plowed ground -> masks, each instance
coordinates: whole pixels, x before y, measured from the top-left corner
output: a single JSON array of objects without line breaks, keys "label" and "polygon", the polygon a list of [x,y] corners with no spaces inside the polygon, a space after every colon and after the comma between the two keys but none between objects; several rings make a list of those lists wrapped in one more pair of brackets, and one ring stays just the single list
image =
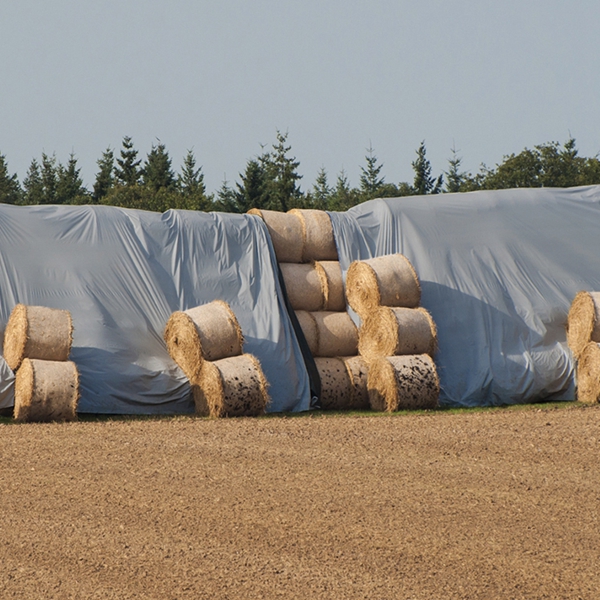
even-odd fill
[{"label": "plowed ground", "polygon": [[158,599],[287,598],[449,599],[454,598],[600,598],[600,471],[599,466],[600,408],[564,408],[363,417],[321,417],[209,420],[186,418],[37,425],[0,425],[0,598],[154,598]]}]

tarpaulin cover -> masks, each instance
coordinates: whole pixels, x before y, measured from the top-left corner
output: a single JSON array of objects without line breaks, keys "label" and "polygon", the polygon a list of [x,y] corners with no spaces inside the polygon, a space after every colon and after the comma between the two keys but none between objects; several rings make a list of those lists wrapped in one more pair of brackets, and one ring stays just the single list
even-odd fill
[{"label": "tarpaulin cover", "polygon": [[[163,214],[100,206],[66,206],[18,207],[0,204],[0,337],[14,306],[19,303],[70,310],[74,321],[74,340],[71,358],[79,368],[81,387],[80,412],[127,414],[180,413],[194,412],[189,383],[168,355],[162,335],[170,314],[218,299],[227,300],[239,320],[246,342],[243,349],[259,358],[270,386],[270,411],[308,410],[310,401],[309,381],[295,335],[285,310],[269,235],[261,219],[255,216],[169,210]],[[0,362],[0,408],[13,405],[14,376],[2,358]]]},{"label": "tarpaulin cover", "polygon": [[564,189],[528,189],[475,192],[374,200],[357,206],[345,213],[331,213],[343,273],[353,260],[399,252],[405,254],[416,268],[422,287],[422,305],[431,312],[438,328],[439,350],[435,358],[441,382],[441,404],[457,406],[494,405],[547,400],[574,400],[574,359],[566,344],[565,325],[570,304],[578,290],[600,290],[600,186]]}]

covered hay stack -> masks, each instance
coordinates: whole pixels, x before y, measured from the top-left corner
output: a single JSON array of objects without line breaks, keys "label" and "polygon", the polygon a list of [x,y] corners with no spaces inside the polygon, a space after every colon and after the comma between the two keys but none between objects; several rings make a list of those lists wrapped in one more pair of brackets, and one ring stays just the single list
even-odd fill
[{"label": "covered hay stack", "polygon": [[211,361],[242,354],[243,339],[242,332],[236,317],[227,303],[220,300],[216,300],[210,303],[184,311],[174,312],[168,320],[164,333],[164,337],[169,354],[190,380],[199,378],[204,360]]},{"label": "covered hay stack", "polygon": [[600,347],[598,343],[594,342],[589,342],[580,354],[577,366],[577,399],[581,402],[592,404],[600,402]]},{"label": "covered hay stack", "polygon": [[18,422],[73,421],[77,417],[76,413],[79,396],[79,378],[77,369],[74,363],[69,361],[52,361],[31,359],[25,358],[16,374],[14,416]]},{"label": "covered hay stack", "polygon": [[11,313],[4,335],[4,357],[9,367],[14,371],[18,369],[22,361],[26,358],[54,361],[67,361],[71,349],[73,328],[71,316],[69,311],[37,306],[26,306],[22,304],[17,304]]},{"label": "covered hay stack", "polygon": [[254,208],[247,213],[260,216],[264,221],[271,237],[276,257],[278,262],[297,263],[301,263],[303,258],[304,238],[304,233],[302,224],[300,220],[295,214],[269,210],[262,210]]},{"label": "covered hay stack", "polygon": [[356,410],[367,409],[369,405],[367,387],[367,365],[361,357],[316,357],[315,361],[321,381],[321,405],[323,410]]},{"label": "covered hay stack", "polygon": [[579,358],[584,349],[589,342],[600,342],[600,292],[595,292],[579,291],[572,302],[568,315],[567,324],[567,339],[568,345],[573,352],[575,358]]},{"label": "covered hay stack", "polygon": [[417,275],[410,261],[403,254],[392,254],[362,261],[356,261],[351,264],[347,273],[346,282],[346,294],[349,305],[363,320],[376,308],[382,306],[415,308],[420,304],[421,290]]},{"label": "covered hay stack", "polygon": [[319,260],[330,261],[330,260],[337,261],[338,257],[331,220],[329,216],[325,211],[310,209],[290,209],[289,214],[296,216],[301,223],[304,239],[302,258],[304,262]]},{"label": "covered hay stack", "polygon": [[312,313],[307,311],[296,311],[296,316],[312,355],[316,357],[318,350],[318,345],[319,341],[317,325]]},{"label": "covered hay stack", "polygon": [[321,310],[327,305],[328,297],[328,289],[327,276],[322,266],[318,263],[299,264],[285,263],[281,263],[280,267],[284,281],[287,294],[291,305],[294,310],[317,311]]},{"label": "covered hay stack", "polygon": [[379,357],[398,355],[434,354],[437,346],[437,334],[434,322],[430,314],[423,308],[412,309],[399,307],[395,308],[385,307],[380,307],[365,318],[359,332],[359,353],[369,360]]},{"label": "covered hay stack", "polygon": [[395,356],[376,359],[369,365],[368,382],[368,389],[370,404],[373,410],[390,412],[406,409],[429,409],[437,407],[439,394],[439,382],[434,362],[428,354],[408,356]]},{"label": "covered hay stack", "polygon": [[323,310],[332,311],[346,311],[346,299],[344,289],[341,267],[339,261],[319,261],[318,263],[322,268],[325,273],[327,281],[327,300]]},{"label": "covered hay stack", "polygon": [[259,362],[251,353],[223,359],[212,362],[205,361],[199,378],[192,382],[193,395],[197,414],[203,416],[219,417],[256,416],[264,414],[269,400],[267,389],[267,382]]}]

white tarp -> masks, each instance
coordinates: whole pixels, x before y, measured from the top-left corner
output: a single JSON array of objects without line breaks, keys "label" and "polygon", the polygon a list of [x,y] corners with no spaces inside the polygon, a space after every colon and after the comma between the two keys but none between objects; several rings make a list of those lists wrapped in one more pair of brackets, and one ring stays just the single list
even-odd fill
[{"label": "white tarp", "polygon": [[[13,307],[18,303],[71,310],[74,326],[74,341],[71,357],[80,370],[81,392],[79,412],[127,414],[176,413],[194,412],[188,381],[168,355],[162,336],[166,321],[173,311],[186,309],[218,299],[227,300],[239,320],[246,342],[243,349],[258,356],[270,385],[271,411],[308,410],[310,401],[309,380],[283,301],[269,235],[261,219],[255,216],[170,210],[162,214],[100,206],[53,206],[19,207],[0,204],[0,338]],[[14,378],[2,358],[0,362],[0,408],[12,406]]]},{"label": "white tarp", "polygon": [[574,400],[574,359],[566,344],[565,324],[570,304],[578,290],[600,290],[600,186],[564,189],[529,189],[489,191],[376,200],[359,205],[344,213],[331,213],[341,264],[345,273],[351,261],[398,252],[405,254],[415,266],[422,284],[422,305],[430,311],[438,327],[439,349],[436,358],[441,384],[441,401],[443,405],[465,406],[519,403],[540,400]]}]

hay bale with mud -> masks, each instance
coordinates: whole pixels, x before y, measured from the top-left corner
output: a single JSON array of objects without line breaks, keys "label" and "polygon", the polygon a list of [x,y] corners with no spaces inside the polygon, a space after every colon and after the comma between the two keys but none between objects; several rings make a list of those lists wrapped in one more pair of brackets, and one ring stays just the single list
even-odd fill
[{"label": "hay bale with mud", "polygon": [[15,387],[14,416],[17,421],[23,422],[74,421],[77,417],[76,411],[79,398],[79,376],[75,363],[68,361],[50,361],[25,358],[16,374]]},{"label": "hay bale with mud", "polygon": [[331,219],[328,214],[324,211],[312,209],[290,209],[289,214],[295,215],[300,221],[302,228],[304,240],[303,251],[302,257],[304,262],[319,260],[338,260],[338,254],[335,242]]},{"label": "hay bale with mud", "polygon": [[287,263],[281,263],[280,267],[289,301],[294,310],[317,311],[323,310],[327,304],[328,298],[327,276],[322,266],[318,263],[297,264]]},{"label": "hay bale with mud", "polygon": [[350,401],[347,408],[351,410],[365,410],[370,409],[368,389],[367,385],[368,379],[368,365],[362,356],[352,356],[350,357],[340,357],[346,367],[352,387],[353,392],[350,397]]},{"label": "hay bale with mud", "polygon": [[437,347],[437,332],[434,321],[428,311],[423,308],[379,307],[364,319],[359,332],[359,342],[358,347],[360,354],[369,360],[379,357],[399,355],[407,355],[428,354],[433,357]]},{"label": "hay bale with mud", "polygon": [[439,395],[439,382],[434,362],[428,354],[421,355],[382,357],[369,363],[368,384],[367,382],[370,405],[373,410],[389,412],[407,409],[431,409],[437,407]]},{"label": "hay bale with mud", "polygon": [[295,311],[296,316],[305,338],[309,347],[310,351],[313,356],[317,355],[318,349],[318,340],[319,342],[317,325],[311,312],[305,311]]},{"label": "hay bale with mud", "polygon": [[346,282],[346,295],[348,303],[355,312],[364,320],[374,309],[381,306],[415,308],[420,304],[421,290],[417,275],[410,261],[403,254],[392,254],[362,261],[356,261],[351,264],[347,273]]},{"label": "hay bale with mud", "polygon": [[256,416],[264,414],[269,400],[267,389],[268,385],[259,361],[252,354],[245,354],[238,356],[222,359],[213,362],[205,361],[199,378],[192,382],[193,395],[197,414],[203,416],[218,417]]},{"label": "hay bale with mud", "polygon": [[49,308],[40,306],[28,306],[18,303],[14,308],[9,318],[4,335],[4,358],[10,368],[14,371],[18,369],[22,361],[26,358],[56,361],[67,361],[71,350],[73,330],[72,319],[69,311]]},{"label": "hay bale with mud", "polygon": [[358,331],[356,326],[350,317],[347,312],[340,312],[322,311],[320,312],[312,312],[311,315],[315,322],[317,330],[317,351],[314,356],[327,357],[352,356],[358,354]]},{"label": "hay bale with mud", "polygon": [[169,354],[190,380],[198,378],[204,361],[212,361],[242,354],[243,338],[241,329],[235,315],[227,303],[221,300],[217,300],[207,304],[183,311],[174,312],[169,319],[165,328],[164,337]]},{"label": "hay bale with mud", "polygon": [[579,359],[577,363],[577,400],[589,404],[594,404],[600,402],[600,345],[595,342],[589,342],[580,353]]},{"label": "hay bale with mud", "polygon": [[287,213],[276,211],[258,209],[254,208],[248,211],[248,214],[253,214],[261,217],[265,223],[270,235],[275,253],[278,262],[299,263],[303,261],[304,237],[304,233],[303,226],[298,216],[292,213]]},{"label": "hay bale with mud", "polygon": [[594,292],[580,291],[576,295],[572,303],[568,314],[567,323],[567,342],[575,357],[578,358],[586,346],[590,342],[600,342],[600,292]]},{"label": "hay bale with mud", "polygon": [[339,261],[317,261],[325,273],[327,281],[327,300],[323,310],[332,311],[346,311],[346,299],[344,289],[342,273],[341,267]]},{"label": "hay bale with mud", "polygon": [[338,357],[316,357],[315,361],[321,382],[321,394],[320,399],[322,410],[347,410],[352,403],[354,396],[354,388],[347,368],[343,360]]}]

